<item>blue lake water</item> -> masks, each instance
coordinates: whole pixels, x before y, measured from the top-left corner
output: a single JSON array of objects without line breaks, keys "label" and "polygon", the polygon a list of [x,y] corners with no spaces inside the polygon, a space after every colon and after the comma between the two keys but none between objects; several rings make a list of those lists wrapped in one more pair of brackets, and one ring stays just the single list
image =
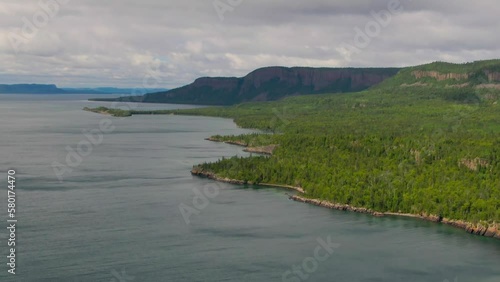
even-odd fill
[{"label": "blue lake water", "polygon": [[[239,147],[206,141],[206,137],[217,134],[239,134],[251,131],[238,128],[231,120],[205,117],[169,116],[135,116],[127,118],[114,118],[82,111],[83,106],[110,105],[106,103],[87,102],[88,95],[0,95],[0,152],[0,173],[4,174],[4,192],[0,192],[0,218],[5,226],[0,233],[2,261],[1,281],[309,281],[367,281],[500,282],[500,240],[472,236],[452,227],[406,218],[376,218],[366,215],[331,210],[290,201],[281,189],[246,187],[217,183],[191,176],[189,172],[193,165],[235,155],[247,156]],[[7,273],[7,170],[13,168],[17,173],[16,276]],[[84,132],[98,132],[102,123],[109,129],[97,136],[103,138],[90,147]],[[185,108],[194,106],[137,104],[140,109],[162,109]],[[79,159],[68,158],[70,152],[80,150],[86,154]]]}]

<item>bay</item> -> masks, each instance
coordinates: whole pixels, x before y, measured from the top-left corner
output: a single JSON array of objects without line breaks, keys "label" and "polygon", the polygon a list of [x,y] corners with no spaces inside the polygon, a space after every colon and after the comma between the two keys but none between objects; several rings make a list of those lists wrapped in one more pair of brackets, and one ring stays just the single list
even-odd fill
[{"label": "bay", "polygon": [[[238,147],[203,140],[212,135],[242,134],[252,131],[236,127],[232,120],[206,117],[174,116],[135,116],[127,118],[115,118],[82,111],[84,106],[111,105],[107,103],[88,102],[89,95],[0,95],[0,143],[1,149],[0,170],[5,176],[8,169],[16,169],[16,218],[16,276],[8,274],[6,265],[8,252],[6,228],[0,234],[3,270],[0,274],[0,281],[419,281],[482,281],[487,282],[500,281],[500,244],[497,240],[472,236],[452,227],[406,218],[376,218],[366,215],[329,210],[287,200],[286,190],[258,187],[247,187],[218,183],[191,176],[189,172],[193,165],[235,155],[249,156]],[[68,155],[88,140],[83,132],[96,132],[104,122],[114,129],[102,134],[102,141],[87,148],[86,155],[72,163]],[[7,227],[7,181],[0,195],[1,219]],[[137,104],[139,109],[167,109],[196,107],[187,105]],[[54,163],[67,167],[61,178],[57,178]]]}]

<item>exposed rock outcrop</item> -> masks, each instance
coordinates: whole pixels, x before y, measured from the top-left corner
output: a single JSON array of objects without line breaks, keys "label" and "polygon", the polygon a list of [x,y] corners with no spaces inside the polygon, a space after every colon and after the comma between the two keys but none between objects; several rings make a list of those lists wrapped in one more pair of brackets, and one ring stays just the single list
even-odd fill
[{"label": "exposed rock outcrop", "polygon": [[476,88],[481,89],[500,89],[500,84],[479,84],[481,85],[477,85]]},{"label": "exposed rock outcrop", "polygon": [[210,138],[206,138],[205,140],[215,142],[225,143],[228,144],[235,145],[243,147],[247,147],[249,145],[243,141],[222,141],[218,139],[211,137]]},{"label": "exposed rock outcrop", "polygon": [[216,181],[240,185],[258,185],[291,189],[301,193],[298,195],[289,195],[289,198],[294,201],[310,204],[331,209],[368,214],[378,217],[389,216],[398,216],[416,218],[428,221],[445,224],[462,229],[471,234],[499,239],[500,239],[500,224],[489,224],[481,223],[475,224],[459,220],[454,220],[435,215],[421,214],[410,214],[398,212],[379,212],[366,208],[353,206],[346,204],[340,204],[322,200],[307,198],[303,196],[306,192],[302,187],[297,187],[284,185],[261,183],[254,183],[249,181],[245,181],[219,177],[215,174],[211,172],[203,170],[200,166],[196,166],[191,170],[191,174],[197,176],[211,179]]},{"label": "exposed rock outcrop", "polygon": [[253,147],[249,147],[247,143],[243,141],[237,141],[239,140],[233,141],[223,141],[216,138],[211,137],[204,140],[206,140],[214,142],[220,142],[228,144],[240,146],[245,147],[244,152],[254,153],[268,155],[272,155],[274,151],[278,146],[279,145],[272,144],[272,145]]},{"label": "exposed rock outcrop", "polygon": [[496,224],[486,225],[488,224],[473,224],[465,221],[453,220],[434,215],[394,213],[388,212],[377,212],[369,209],[356,207],[344,204],[338,204],[320,200],[306,198],[299,195],[292,195],[289,199],[296,201],[337,210],[354,212],[366,214],[370,214],[377,217],[390,216],[399,216],[416,218],[429,221],[446,224],[458,228],[462,229],[471,234],[499,239],[500,239],[500,225]]},{"label": "exposed rock outcrop", "polygon": [[[452,79],[457,81],[462,80],[466,80],[472,77],[474,74],[462,73],[441,73],[437,71],[413,71],[412,74],[414,77],[418,79],[430,77],[430,78],[434,78],[439,81],[448,80]],[[487,77],[488,82],[500,82],[500,72],[494,72],[489,70],[485,70],[481,72]]]},{"label": "exposed rock outcrop", "polygon": [[164,92],[147,94],[143,96],[118,98],[117,101],[129,101],[163,103],[181,103],[215,105],[229,105],[251,101],[271,101],[294,95],[331,93],[354,92],[364,90],[381,82],[395,75],[400,70],[396,68],[320,68],[298,67],[289,68],[285,67],[267,67],[256,70],[241,78],[233,77],[208,77],[198,78],[191,84]]},{"label": "exposed rock outcrop", "polygon": [[427,86],[429,85],[421,82],[415,82],[417,83],[409,84],[405,83],[401,84],[401,87],[422,87]]},{"label": "exposed rock outcrop", "polygon": [[479,158],[474,158],[476,159],[462,159],[459,161],[459,165],[464,166],[473,171],[477,171],[482,167],[489,167],[489,163],[488,160]]},{"label": "exposed rock outcrop", "polygon": [[487,76],[489,81],[492,82],[500,82],[500,72],[495,72],[487,70],[486,69],[485,73]]},{"label": "exposed rock outcrop", "polygon": [[274,151],[277,147],[277,145],[267,145],[269,146],[253,147],[248,147],[242,151],[253,153],[268,155],[272,155]]},{"label": "exposed rock outcrop", "polygon": [[411,73],[415,76],[415,78],[419,79],[428,77],[437,79],[438,81],[449,80],[447,79],[461,80],[465,80],[469,78],[469,74],[449,73],[440,73],[436,71],[415,71]]}]

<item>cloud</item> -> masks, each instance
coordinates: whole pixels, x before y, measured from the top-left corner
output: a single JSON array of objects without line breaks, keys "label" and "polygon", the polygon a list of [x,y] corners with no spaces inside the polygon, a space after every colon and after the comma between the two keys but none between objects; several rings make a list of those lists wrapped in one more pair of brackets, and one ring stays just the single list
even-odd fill
[{"label": "cloud", "polygon": [[[423,0],[419,1],[400,0],[402,11],[391,15],[390,22],[369,39],[367,46],[355,49],[357,30],[365,31],[370,22],[378,22],[373,13],[387,11],[390,0],[373,1],[369,0],[346,1],[318,0],[305,1],[293,0],[266,1],[262,0],[197,0],[174,1],[152,0],[135,1],[129,0],[71,0],[52,9],[46,24],[37,29],[36,35],[21,43],[15,51],[8,35],[22,35],[27,20],[33,24],[35,18],[45,11],[40,3],[50,5],[62,0],[18,1],[0,0],[0,83],[32,82],[43,83],[56,83],[61,86],[140,86],[144,77],[154,69],[161,82],[161,87],[173,88],[188,83],[201,76],[242,76],[257,68],[270,65],[335,67],[358,66],[400,66],[420,64],[438,60],[460,62],[500,57],[500,38],[498,34],[500,6],[492,0],[465,1],[457,0],[453,2]],[[223,4],[224,10],[216,10],[214,1]]]}]

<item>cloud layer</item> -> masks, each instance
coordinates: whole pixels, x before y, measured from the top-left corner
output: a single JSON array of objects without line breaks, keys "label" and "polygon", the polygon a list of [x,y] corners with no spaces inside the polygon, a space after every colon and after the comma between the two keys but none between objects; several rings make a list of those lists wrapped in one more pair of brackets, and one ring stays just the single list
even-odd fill
[{"label": "cloud layer", "polygon": [[291,0],[187,0],[181,1],[147,0],[138,1],[126,0],[22,0],[18,1],[0,0],[0,83],[55,83],[61,86],[123,86],[132,87],[145,85],[172,88],[188,83],[201,76],[242,76],[254,69],[269,65],[334,67],[357,66],[403,66],[420,64],[438,60],[461,62],[500,57],[500,39],[498,35],[500,7],[494,0],[477,0],[473,2],[461,0],[451,2],[423,0],[338,1],[316,0],[307,1]]}]

